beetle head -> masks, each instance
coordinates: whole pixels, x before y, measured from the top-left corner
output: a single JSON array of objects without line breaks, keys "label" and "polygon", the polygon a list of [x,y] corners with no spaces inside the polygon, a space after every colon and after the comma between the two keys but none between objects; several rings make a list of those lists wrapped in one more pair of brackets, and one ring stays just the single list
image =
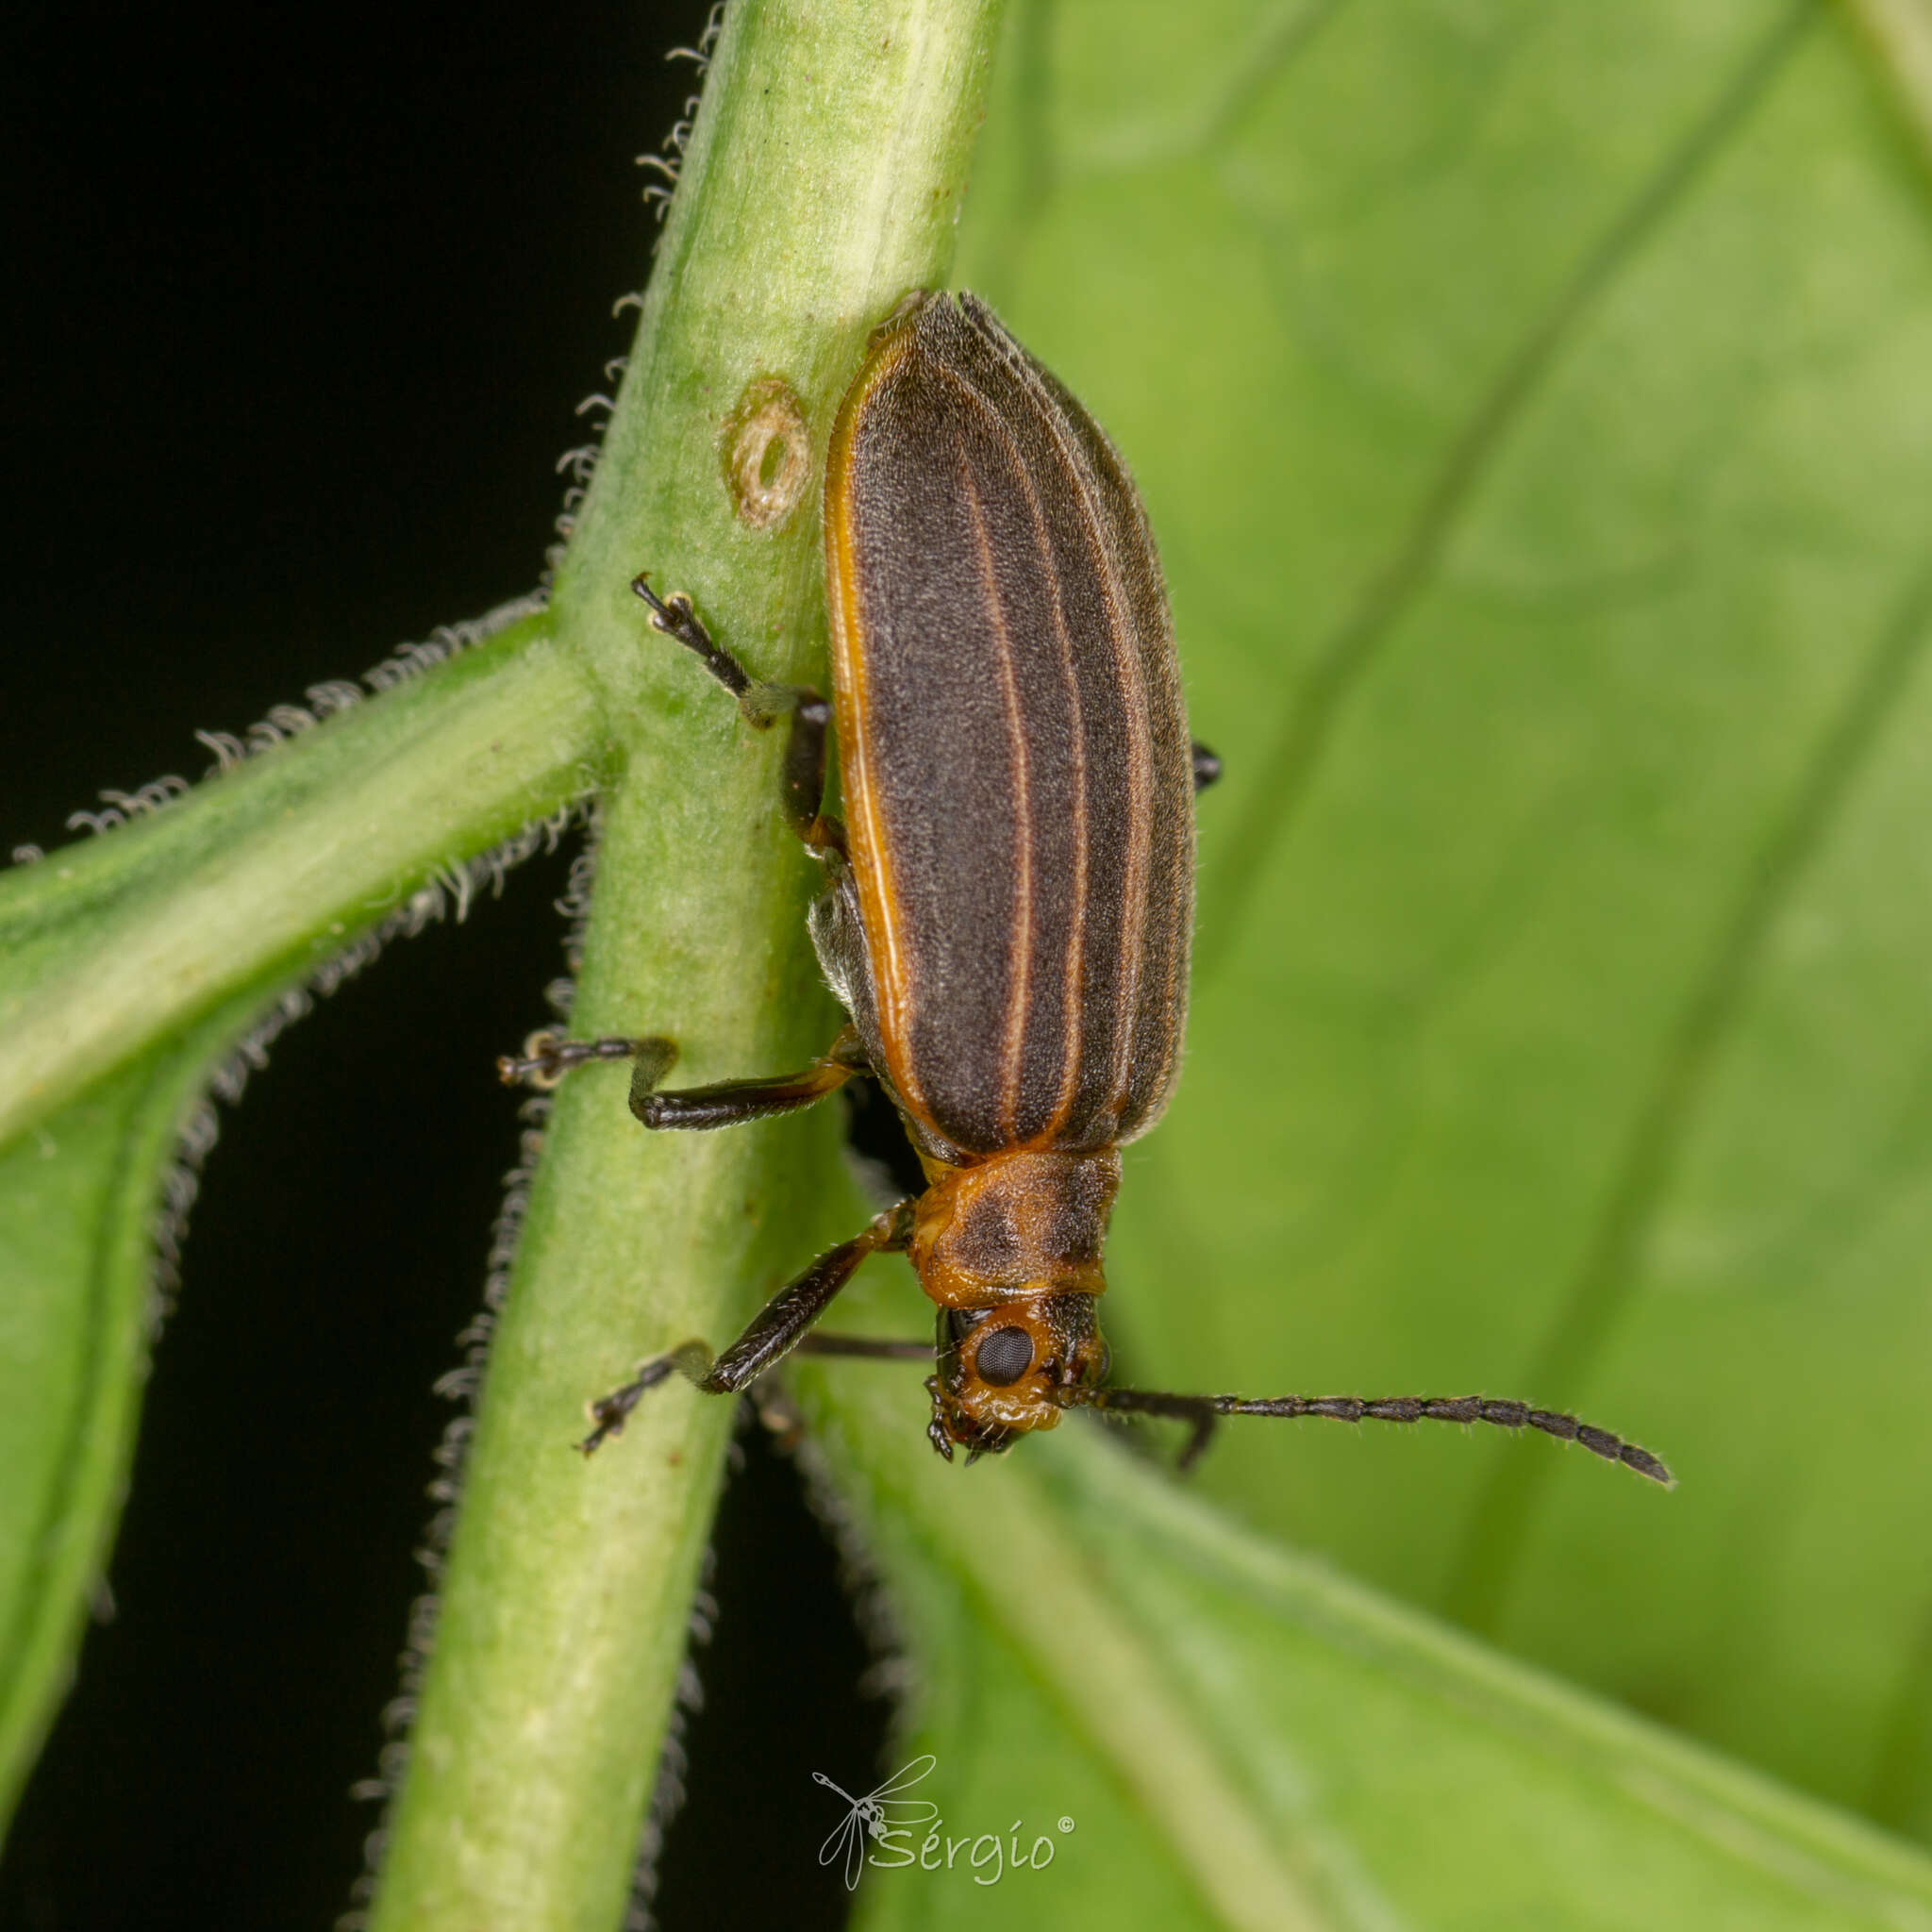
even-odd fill
[{"label": "beetle head", "polygon": [[918,1204],[909,1253],[926,1294],[939,1306],[937,1372],[928,1384],[935,1404],[929,1438],[948,1459],[957,1444],[974,1456],[1004,1450],[1024,1432],[1056,1425],[1065,1406],[1064,1391],[1104,1381],[1108,1356],[1094,1310],[1105,1283],[1100,1260],[1108,1218],[1119,1178],[1119,1155],[1111,1149],[1087,1155],[1015,1148],[961,1168],[927,1167],[933,1183]]},{"label": "beetle head", "polygon": [[938,1372],[926,1382],[934,1401],[929,1435],[936,1449],[950,1460],[955,1444],[967,1449],[969,1463],[980,1455],[1001,1453],[1026,1431],[1056,1426],[1066,1406],[1063,1390],[1096,1386],[1105,1379],[1109,1353],[1098,1328],[1093,1292],[1062,1291],[1018,1298],[986,1309],[941,1308],[938,1317]]}]

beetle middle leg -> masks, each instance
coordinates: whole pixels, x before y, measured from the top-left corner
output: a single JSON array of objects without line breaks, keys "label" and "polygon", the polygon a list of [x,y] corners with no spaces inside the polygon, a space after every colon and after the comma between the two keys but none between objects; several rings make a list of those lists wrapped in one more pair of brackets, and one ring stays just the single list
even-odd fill
[{"label": "beetle middle leg", "polygon": [[676,1059],[676,1044],[669,1039],[608,1037],[591,1041],[569,1041],[545,1032],[531,1035],[523,1057],[503,1056],[497,1063],[505,1084],[525,1083],[541,1088],[554,1087],[567,1073],[585,1065],[630,1058],[635,1063],[629,1096],[630,1109],[644,1126],[657,1130],[708,1130],[796,1111],[825,1098],[854,1076],[870,1072],[870,1063],[854,1026],[846,1025],[820,1057],[800,1071],[774,1076],[738,1079],[662,1092],[657,1085]]},{"label": "beetle middle leg", "polygon": [[576,1445],[587,1457],[621,1428],[642,1396],[675,1373],[684,1374],[704,1393],[738,1393],[799,1344],[870,1254],[904,1252],[912,1240],[915,1203],[908,1198],[877,1216],[862,1232],[819,1256],[800,1276],[778,1291],[734,1341],[715,1358],[702,1341],[690,1341],[643,1365],[632,1381],[590,1405],[595,1428]]},{"label": "beetle middle leg", "polygon": [[528,1035],[522,1056],[501,1055],[497,1061],[498,1075],[506,1085],[525,1084],[545,1091],[555,1088],[568,1073],[589,1064],[628,1059],[636,1062],[633,1086],[641,1080],[654,1087],[675,1062],[678,1051],[675,1041],[658,1035],[640,1038],[611,1036],[575,1041],[545,1029]]},{"label": "beetle middle leg", "polygon": [[628,1096],[631,1110],[644,1126],[657,1130],[707,1130],[787,1113],[816,1104],[854,1076],[870,1071],[870,1063],[854,1026],[846,1025],[822,1056],[799,1072],[773,1077],[738,1079],[672,1091],[658,1091],[649,1063],[640,1057]]},{"label": "beetle middle leg", "polygon": [[659,599],[641,573],[631,588],[650,606],[652,625],[693,652],[710,674],[735,697],[741,716],[758,729],[767,729],[779,716],[789,714],[791,721],[784,762],[783,788],[788,819],[794,832],[815,855],[845,854],[844,833],[840,822],[823,813],[827,738],[833,714],[827,700],[813,687],[770,683],[754,679],[735,655],[715,641],[696,614],[691,599],[679,591]]}]

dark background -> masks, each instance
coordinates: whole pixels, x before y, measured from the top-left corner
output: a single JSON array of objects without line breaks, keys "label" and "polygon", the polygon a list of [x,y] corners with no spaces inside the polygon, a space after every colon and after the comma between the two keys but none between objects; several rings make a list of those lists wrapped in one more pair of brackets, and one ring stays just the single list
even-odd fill
[{"label": "dark background", "polygon": [[[13,481],[0,683],[0,846],[62,843],[68,813],[170,771],[196,778],[210,763],[193,730],[242,731],[271,707],[534,585],[561,500],[555,458],[586,439],[573,409],[628,341],[610,304],[642,282],[654,230],[634,157],[658,145],[697,81],[662,54],[702,32],[709,0],[596,5],[558,16],[308,4],[246,12],[13,9],[0,49],[8,103],[6,450]],[[545,1017],[541,990],[559,970],[565,853],[514,874],[504,899],[404,943],[280,1041],[207,1165],[176,1310],[159,1345],[111,1580],[113,1615],[90,1630],[72,1693],[0,1863],[0,1926],[30,1928],[327,1926],[347,1905],[375,1809],[347,1792],[375,1770],[429,1507],[430,1455],[450,1411],[431,1391],[480,1296],[491,1228],[519,1126],[491,1060]],[[658,1917],[667,1927],[841,1924],[846,1896],[814,1854],[836,1822],[808,1773],[862,1778],[879,1752],[886,1712],[855,1690],[866,1657],[789,1464],[745,1438],[748,1455],[719,1529],[717,1637],[698,1660],[707,1704],[688,1733],[690,1797],[662,1862]]]}]

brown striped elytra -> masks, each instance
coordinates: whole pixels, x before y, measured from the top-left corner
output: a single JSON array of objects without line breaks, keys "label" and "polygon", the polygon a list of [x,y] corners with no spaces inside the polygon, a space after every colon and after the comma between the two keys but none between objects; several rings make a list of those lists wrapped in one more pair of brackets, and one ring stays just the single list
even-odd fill
[{"label": "brown striped elytra", "polygon": [[[788,1075],[660,1091],[676,1049],[668,1040],[534,1041],[503,1076],[546,1080],[595,1058],[633,1058],[632,1111],[650,1129],[715,1128],[814,1104],[858,1074],[874,1078],[900,1111],[927,1184],[809,1264],[720,1356],[690,1340],[651,1359],[626,1386],[594,1403],[587,1453],[618,1430],[641,1395],[675,1370],[713,1393],[741,1391],[791,1351],[894,1358],[924,1354],[917,1344],[813,1333],[814,1325],[867,1255],[907,1253],[938,1316],[930,1439],[942,1455],[992,1453],[1079,1407],[1186,1421],[1191,1461],[1222,1414],[1486,1423],[1568,1438],[1661,1483],[1671,1478],[1655,1456],[1565,1414],[1487,1399],[1197,1396],[1109,1387],[1096,1311],[1122,1146],[1157,1123],[1179,1074],[1194,895],[1194,799],[1219,763],[1190,739],[1170,609],[1146,514],[1124,463],[1089,412],[972,295],[912,294],[874,334],[832,428],[822,498],[835,695],[758,682],[702,625],[690,598],[635,583],[657,628],[692,650],[756,726],[790,718],[783,783],[790,820],[826,880],[810,920],[815,949],[850,1022],[812,1065]],[[824,810],[827,732],[836,727],[844,819]]]},{"label": "brown striped elytra", "polygon": [[839,416],[826,470],[825,537],[839,743],[847,766],[851,860],[871,952],[883,1073],[913,1124],[922,1152],[949,1163],[1017,1148],[1098,1154],[1141,1133],[1161,1112],[1178,1069],[1193,896],[1192,769],[1176,654],[1156,553],[1136,491],[1091,418],[971,299],[924,303],[881,337]]}]

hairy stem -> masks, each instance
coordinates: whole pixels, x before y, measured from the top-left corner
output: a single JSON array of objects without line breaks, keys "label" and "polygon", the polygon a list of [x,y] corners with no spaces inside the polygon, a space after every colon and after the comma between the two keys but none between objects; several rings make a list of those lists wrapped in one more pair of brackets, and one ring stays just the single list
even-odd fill
[{"label": "hairy stem", "polygon": [[[681,1044],[680,1083],[778,1070],[824,1047],[837,1022],[814,977],[802,916],[814,875],[779,812],[780,732],[753,733],[697,662],[650,628],[628,580],[646,568],[663,590],[687,590],[722,639],[760,677],[813,682],[824,676],[817,484],[833,411],[868,333],[908,291],[943,276],[999,9],[996,0],[739,0],[718,45],[605,450],[554,599],[556,633],[602,688],[620,740],[574,1032],[668,1032]],[[626,1377],[636,1359],[697,1336],[715,1345],[834,1228],[823,1213],[838,1124],[808,1116],[716,1135],[644,1135],[627,1114],[621,1067],[576,1074],[558,1095],[480,1407],[431,1664],[373,1915],[377,1927],[611,1927],[620,1921],[674,1688],[733,1406],[667,1385],[590,1464],[569,1453],[586,1400]]]},{"label": "hairy stem", "polygon": [[0,1146],[15,1141],[106,1074],[251,992],[260,998],[322,965],[437,874],[590,792],[609,756],[594,683],[578,658],[545,638],[543,618],[530,618],[420,678],[203,786],[154,816],[0,875]]}]

